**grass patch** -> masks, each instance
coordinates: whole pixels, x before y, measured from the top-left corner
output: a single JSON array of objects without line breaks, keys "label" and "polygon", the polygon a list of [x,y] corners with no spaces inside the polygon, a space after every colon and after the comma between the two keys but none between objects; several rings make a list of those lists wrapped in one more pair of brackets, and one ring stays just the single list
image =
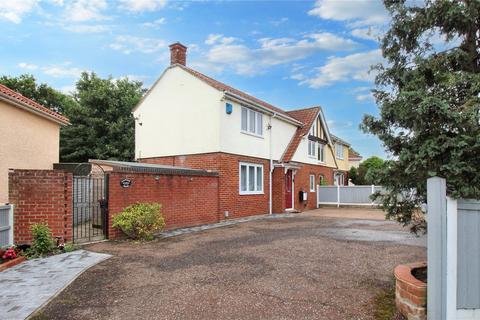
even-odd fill
[{"label": "grass patch", "polygon": [[378,291],[374,299],[374,316],[376,320],[400,320],[404,318],[400,316],[396,309],[395,302],[395,283],[396,282],[392,281],[388,288],[385,288]]}]

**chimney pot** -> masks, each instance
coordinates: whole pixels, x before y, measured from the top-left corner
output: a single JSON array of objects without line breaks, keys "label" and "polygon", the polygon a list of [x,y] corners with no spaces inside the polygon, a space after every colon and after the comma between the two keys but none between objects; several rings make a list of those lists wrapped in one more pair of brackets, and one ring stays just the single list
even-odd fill
[{"label": "chimney pot", "polygon": [[174,43],[169,46],[171,55],[171,65],[178,64],[182,64],[180,65],[186,66],[186,55],[187,47],[180,43],[181,42],[177,42],[175,43]]}]

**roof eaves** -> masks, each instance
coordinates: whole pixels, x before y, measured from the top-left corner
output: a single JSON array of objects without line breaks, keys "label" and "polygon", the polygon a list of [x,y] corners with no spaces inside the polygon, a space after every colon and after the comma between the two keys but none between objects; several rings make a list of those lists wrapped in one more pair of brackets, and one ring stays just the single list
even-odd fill
[{"label": "roof eaves", "polygon": [[56,115],[51,114],[25,102],[7,94],[3,92],[0,92],[0,99],[5,101],[27,111],[31,112],[39,116],[64,126],[71,124],[68,118],[61,115],[60,114]]}]

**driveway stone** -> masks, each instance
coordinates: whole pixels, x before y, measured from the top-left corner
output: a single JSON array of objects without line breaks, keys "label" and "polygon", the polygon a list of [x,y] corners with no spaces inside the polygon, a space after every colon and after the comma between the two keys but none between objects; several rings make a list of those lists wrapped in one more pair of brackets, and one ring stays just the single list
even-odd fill
[{"label": "driveway stone", "polygon": [[185,233],[144,243],[125,241],[100,243],[89,246],[89,250],[112,254],[112,258],[91,268],[74,281],[71,285],[39,312],[38,319],[71,320],[110,319],[114,320],[147,319],[240,319],[244,320],[275,319],[374,320],[374,295],[393,286],[393,270],[396,265],[426,259],[426,251],[422,244],[414,241],[408,230],[395,223],[382,220],[382,211],[363,209],[359,211],[335,209],[317,210],[286,217],[263,219],[195,232]]},{"label": "driveway stone", "polygon": [[4,319],[15,320],[25,319],[37,309],[46,303],[60,291],[69,284],[84,271],[90,267],[110,257],[110,254],[97,253],[84,250],[79,250],[68,253],[61,254],[45,258],[28,260],[14,267],[7,269],[0,273],[0,283],[2,287],[0,294],[0,318]]}]

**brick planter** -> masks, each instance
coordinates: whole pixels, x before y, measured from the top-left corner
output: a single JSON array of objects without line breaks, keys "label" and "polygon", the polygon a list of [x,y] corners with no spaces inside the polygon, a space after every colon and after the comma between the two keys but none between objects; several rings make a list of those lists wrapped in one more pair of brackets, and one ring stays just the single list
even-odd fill
[{"label": "brick planter", "polygon": [[408,320],[426,320],[426,312],[427,284],[417,279],[412,275],[412,271],[418,268],[422,268],[427,266],[426,262],[419,262],[403,265],[399,265],[395,268],[394,273],[396,281],[395,300],[397,308]]},{"label": "brick planter", "polygon": [[16,258],[4,263],[0,264],[0,272],[4,271],[4,270],[14,266],[21,263],[22,262],[26,260],[26,257],[24,256],[20,256]]}]

